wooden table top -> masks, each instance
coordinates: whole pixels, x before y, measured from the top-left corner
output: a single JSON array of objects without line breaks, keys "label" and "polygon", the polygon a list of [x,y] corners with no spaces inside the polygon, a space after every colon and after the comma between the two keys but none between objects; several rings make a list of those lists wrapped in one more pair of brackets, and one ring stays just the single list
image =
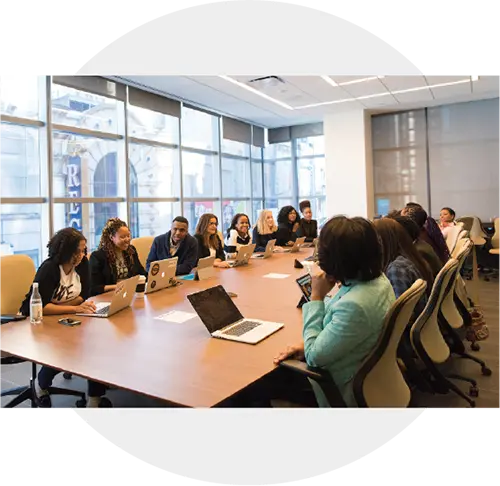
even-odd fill
[{"label": "wooden table top", "polygon": [[[1,349],[8,353],[81,376],[164,400],[172,404],[191,407],[210,407],[216,405],[275,369],[273,358],[283,348],[300,340],[302,332],[302,312],[295,307],[302,295],[295,279],[304,274],[306,269],[294,269],[294,258],[301,260],[312,254],[312,249],[303,249],[299,254],[276,254],[270,259],[252,259],[249,265],[230,269],[215,269],[215,277],[204,281],[184,281],[182,286],[162,290],[133,301],[132,306],[108,318],[79,317],[83,324],[73,327],[61,325],[56,321],[62,316],[45,316],[43,324],[33,327],[28,320],[1,325]],[[154,318],[171,310],[178,310],[194,313],[194,309],[186,298],[187,294],[220,284],[228,291],[236,293],[235,303],[245,317],[285,323],[285,327],[258,344],[253,345],[212,338],[198,316],[181,324],[167,322]],[[290,274],[287,279],[271,279],[262,277],[269,273]],[[94,300],[110,300],[110,295],[102,295]]]}]

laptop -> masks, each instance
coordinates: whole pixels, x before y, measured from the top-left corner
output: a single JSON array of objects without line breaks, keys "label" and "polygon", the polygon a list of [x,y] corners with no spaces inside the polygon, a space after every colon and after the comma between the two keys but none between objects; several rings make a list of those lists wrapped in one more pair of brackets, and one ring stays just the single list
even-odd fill
[{"label": "laptop", "polygon": [[130,306],[134,297],[137,285],[140,277],[138,275],[118,283],[113,295],[111,302],[100,302],[96,303],[96,313],[77,313],[78,316],[87,316],[107,318]]},{"label": "laptop", "polygon": [[156,261],[151,263],[146,286],[145,294],[149,294],[175,285],[175,280],[178,258],[179,257],[173,257],[173,258]]},{"label": "laptop", "polygon": [[312,261],[317,262],[318,260],[318,239],[316,238],[313,243],[314,243],[314,251],[312,256],[305,258],[305,261]]},{"label": "laptop", "polygon": [[287,248],[282,251],[287,252],[294,253],[299,251],[301,246],[305,243],[305,241],[306,237],[299,237],[301,238],[297,238],[292,248],[291,249]]},{"label": "laptop", "polygon": [[244,265],[248,264],[249,260],[253,253],[256,246],[255,244],[250,244],[248,245],[244,245],[239,247],[235,260],[228,261],[230,267],[235,267]]},{"label": "laptop", "polygon": [[272,256],[274,251],[274,248],[276,243],[276,239],[272,239],[274,240],[269,240],[266,246],[264,253],[260,253],[254,254],[253,253],[252,258],[268,258]]},{"label": "laptop", "polygon": [[199,259],[197,267],[195,270],[195,280],[203,280],[208,279],[214,276],[214,269],[213,265],[215,261],[215,257],[208,256],[210,257],[201,258]]},{"label": "laptop", "polygon": [[211,335],[213,337],[252,344],[258,343],[283,327],[283,323],[270,322],[254,319],[245,319],[225,290],[221,285],[219,285],[205,290],[187,295],[189,301]]},{"label": "laptop", "polygon": [[311,242],[305,242],[302,246],[302,248],[310,248],[315,246],[317,241],[317,238],[316,238]]}]

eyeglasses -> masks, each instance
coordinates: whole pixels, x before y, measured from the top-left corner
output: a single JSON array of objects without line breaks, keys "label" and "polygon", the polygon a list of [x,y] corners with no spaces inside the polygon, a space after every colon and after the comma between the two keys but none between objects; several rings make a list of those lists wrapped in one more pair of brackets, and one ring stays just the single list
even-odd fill
[{"label": "eyeglasses", "polygon": [[218,226],[218,222],[209,222],[209,224],[207,225],[212,226],[216,226],[216,227]]}]

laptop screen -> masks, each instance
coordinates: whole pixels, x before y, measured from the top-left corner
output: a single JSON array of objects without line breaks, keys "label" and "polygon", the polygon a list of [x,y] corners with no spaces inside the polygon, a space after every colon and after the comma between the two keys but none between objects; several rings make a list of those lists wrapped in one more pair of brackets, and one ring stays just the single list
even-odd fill
[{"label": "laptop screen", "polygon": [[186,296],[191,304],[210,333],[217,331],[239,320],[243,319],[243,317],[238,309],[221,285],[199,292]]}]

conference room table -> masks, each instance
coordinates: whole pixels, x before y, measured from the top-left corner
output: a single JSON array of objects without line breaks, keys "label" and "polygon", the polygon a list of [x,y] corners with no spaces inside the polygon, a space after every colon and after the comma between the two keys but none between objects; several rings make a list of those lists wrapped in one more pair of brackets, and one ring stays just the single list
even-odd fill
[{"label": "conference room table", "polygon": [[[303,249],[297,253],[276,253],[269,259],[251,259],[248,265],[225,269],[214,268],[214,278],[198,281],[184,280],[181,285],[145,295],[143,299],[135,298],[131,306],[108,318],[80,317],[81,325],[70,327],[57,323],[61,316],[45,316],[42,325],[33,325],[27,320],[1,325],[1,350],[33,362],[46,365],[113,386],[163,400],[170,406],[197,407],[211,407],[216,406],[274,370],[273,358],[288,345],[297,343],[302,338],[302,310],[296,307],[302,294],[295,280],[306,273],[305,269],[294,269],[294,259],[301,261],[312,254],[312,249]],[[216,285],[223,285],[226,291],[238,294],[233,300],[244,317],[284,323],[284,327],[256,345],[245,344],[222,339],[212,338],[198,316],[183,322],[168,322],[157,318],[170,311],[196,313],[185,296]],[[95,301],[110,301],[110,293],[95,297]],[[287,275],[286,278],[264,278],[269,273]]]}]

